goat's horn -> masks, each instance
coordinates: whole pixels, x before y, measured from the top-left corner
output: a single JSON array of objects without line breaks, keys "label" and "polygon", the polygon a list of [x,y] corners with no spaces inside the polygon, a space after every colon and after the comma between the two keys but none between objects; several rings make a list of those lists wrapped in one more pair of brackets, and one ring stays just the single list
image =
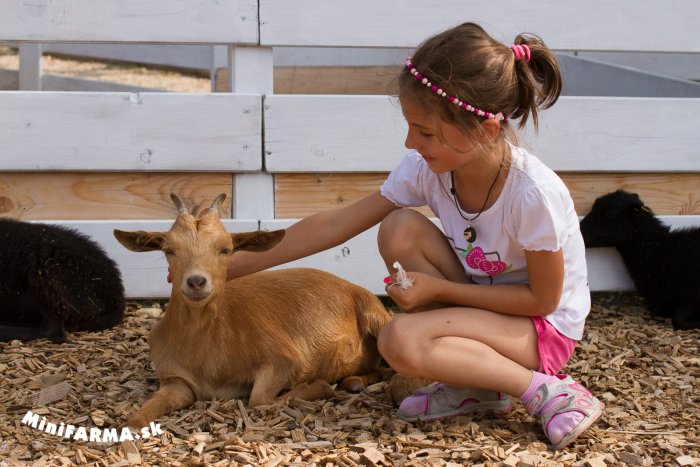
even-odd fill
[{"label": "goat's horn", "polygon": [[209,209],[212,214],[219,214],[219,209],[226,198],[226,193],[221,193],[212,203],[211,207]]},{"label": "goat's horn", "polygon": [[178,210],[178,215],[186,215],[190,213],[179,196],[174,193],[170,193],[170,196],[173,202]]}]

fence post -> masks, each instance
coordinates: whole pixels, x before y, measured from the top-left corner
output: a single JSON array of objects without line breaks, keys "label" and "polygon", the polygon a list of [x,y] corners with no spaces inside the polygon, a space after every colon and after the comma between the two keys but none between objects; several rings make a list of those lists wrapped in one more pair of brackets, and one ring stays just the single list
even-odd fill
[{"label": "fence post", "polygon": [[19,90],[24,91],[42,91],[42,74],[41,70],[42,50],[41,44],[35,43],[19,44]]},{"label": "fence post", "polygon": [[[265,95],[273,93],[273,56],[271,47],[246,46],[229,46],[228,53],[228,67],[229,91],[236,93],[256,93]],[[263,158],[263,172],[255,173],[240,173],[234,175],[233,184],[232,217],[239,219],[252,219],[263,220],[275,218],[274,195],[274,181],[272,175],[264,172],[264,154],[265,150],[263,141],[261,158]]]}]

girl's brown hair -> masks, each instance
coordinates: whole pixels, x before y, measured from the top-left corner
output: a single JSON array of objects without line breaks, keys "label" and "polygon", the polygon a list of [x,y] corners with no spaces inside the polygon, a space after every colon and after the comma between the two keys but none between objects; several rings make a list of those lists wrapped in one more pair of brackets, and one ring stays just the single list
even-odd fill
[{"label": "girl's brown hair", "polygon": [[[519,119],[518,127],[523,128],[531,115],[536,129],[538,123],[537,112],[539,108],[549,108],[558,100],[562,86],[562,79],[554,53],[550,51],[539,37],[531,34],[521,34],[516,37],[514,44],[527,45],[531,53],[529,63],[524,59],[516,60],[511,48],[490,37],[481,26],[473,23],[464,23],[428,39],[419,46],[411,60],[415,68],[433,83],[451,95],[478,108],[495,114],[501,112],[513,119]],[[452,104],[446,99],[429,90],[411,75],[408,69],[404,69],[399,78],[399,96],[409,95],[426,109],[435,109],[436,115],[443,120],[466,130],[477,128],[483,118]],[[500,122],[507,125],[507,121]]]}]

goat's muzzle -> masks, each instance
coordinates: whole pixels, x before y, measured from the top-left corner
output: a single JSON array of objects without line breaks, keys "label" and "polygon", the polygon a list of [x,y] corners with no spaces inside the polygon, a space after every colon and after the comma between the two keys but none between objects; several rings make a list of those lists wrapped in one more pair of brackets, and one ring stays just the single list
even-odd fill
[{"label": "goat's muzzle", "polygon": [[210,279],[205,275],[197,272],[193,272],[184,278],[182,286],[182,292],[187,299],[195,302],[199,302],[208,298],[212,292],[212,284]]}]

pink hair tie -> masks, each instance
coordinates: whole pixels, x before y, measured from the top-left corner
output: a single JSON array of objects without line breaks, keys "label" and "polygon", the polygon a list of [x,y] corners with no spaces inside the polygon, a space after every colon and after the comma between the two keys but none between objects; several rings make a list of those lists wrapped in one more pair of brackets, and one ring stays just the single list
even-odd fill
[{"label": "pink hair tie", "polygon": [[524,56],[527,63],[530,61],[531,55],[529,47],[525,44],[515,44],[511,46],[511,48],[514,54],[516,60],[522,59]]}]

